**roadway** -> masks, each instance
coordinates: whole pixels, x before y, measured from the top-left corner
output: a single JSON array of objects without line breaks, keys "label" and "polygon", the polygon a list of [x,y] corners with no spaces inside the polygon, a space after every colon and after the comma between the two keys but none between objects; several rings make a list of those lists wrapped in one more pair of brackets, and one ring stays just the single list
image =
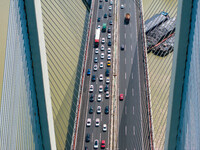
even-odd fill
[{"label": "roadway", "polygon": [[[103,17],[105,13],[113,12],[113,9],[110,12],[108,9],[110,0],[109,2],[105,2],[105,0],[102,2],[98,1],[95,1],[92,22],[92,26],[89,45],[88,52],[88,56],[87,60],[86,71],[91,68],[91,75],[89,76],[86,75],[85,78],[83,91],[82,98],[81,110],[80,115],[78,131],[76,150],[84,149],[86,146],[89,150],[93,148],[95,139],[99,139],[99,147],[100,149],[102,139],[106,141],[106,149],[110,146],[108,145],[109,141],[109,138],[110,126],[109,122],[110,118],[110,110],[109,114],[105,114],[104,111],[106,106],[109,106],[109,110],[112,107],[110,106],[111,102],[111,97],[107,100],[105,97],[105,92],[99,93],[99,85],[103,85],[103,89],[106,85],[105,80],[105,73],[106,69],[109,69],[110,73],[109,78],[110,76],[109,90],[110,96],[111,96],[112,74],[112,59],[111,62],[111,67],[107,67],[107,48],[110,47],[111,49],[111,57],[113,48],[112,46],[108,46],[107,31],[104,33],[101,32],[100,36],[100,40],[105,37],[106,41],[104,45],[106,50],[102,51],[101,52],[100,48],[102,44],[101,43],[99,45],[99,53],[95,55],[94,40],[95,34],[95,30],[99,24],[100,26],[101,24],[101,28],[103,23],[107,23],[107,30],[109,26],[110,28],[111,26],[111,30],[113,25],[109,25],[109,21],[114,17],[109,17],[105,18]],[[86,127],[86,124],[87,118],[91,118],[92,122],[90,127]],[[101,119],[100,120],[100,125],[99,127],[95,127],[96,119],[97,118]],[[94,89],[93,93],[92,93],[89,93],[89,87],[90,85],[94,85]],[[97,102],[97,98],[98,94],[102,94],[102,100],[101,102]],[[85,140],[86,134],[90,134],[90,142],[85,142]],[[97,106],[101,106],[101,114],[96,114]],[[107,124],[107,130],[106,132],[102,132],[103,124]],[[96,75],[96,81],[92,83],[91,79],[92,75]],[[94,102],[90,102],[89,97],[93,94],[94,96]],[[95,64],[99,65],[98,66],[98,70],[94,72],[93,68]],[[99,81],[99,75],[103,73],[103,81]],[[89,108],[93,106],[93,114],[89,114]],[[100,62],[103,62],[104,66],[102,70],[99,67]],[[101,53],[104,53],[105,55],[104,59],[101,59],[100,56]],[[95,63],[94,62],[94,57],[98,57],[98,63]],[[101,17],[101,21],[97,22],[97,17]],[[99,9],[99,5],[102,5],[102,9]],[[111,37],[112,44],[113,46],[113,42]],[[113,32],[112,30],[111,34],[111,36]],[[112,7],[113,8],[113,4]]]},{"label": "roadway", "polygon": [[[146,106],[144,102],[145,101],[144,92],[144,77],[142,57],[142,50],[141,46],[138,46],[138,33],[139,27],[138,20],[138,13],[136,8],[135,1],[131,0],[125,1],[121,0],[119,5],[124,4],[124,9],[120,9],[119,12],[120,17],[119,24],[119,31],[120,33],[119,38],[120,42],[119,47],[122,43],[126,46],[124,51],[120,50],[119,55],[119,94],[124,94],[124,100],[119,102],[119,118],[118,149],[123,150],[137,150],[144,149],[144,143],[147,144],[148,136],[147,127],[146,129],[147,124],[145,120],[145,126],[143,126],[143,115],[147,119],[146,113],[146,109],[144,109]],[[125,14],[130,12],[131,18],[129,24],[125,26],[124,22]],[[145,130],[145,135],[144,132],[144,128]],[[144,141],[145,138],[145,143]]]}]

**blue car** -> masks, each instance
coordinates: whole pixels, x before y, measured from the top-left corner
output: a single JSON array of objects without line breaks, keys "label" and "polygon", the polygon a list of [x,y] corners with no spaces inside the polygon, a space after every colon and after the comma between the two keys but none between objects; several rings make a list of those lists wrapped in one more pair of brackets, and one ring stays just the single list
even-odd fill
[{"label": "blue car", "polygon": [[91,69],[88,69],[87,74],[88,75],[92,74],[91,73]]}]

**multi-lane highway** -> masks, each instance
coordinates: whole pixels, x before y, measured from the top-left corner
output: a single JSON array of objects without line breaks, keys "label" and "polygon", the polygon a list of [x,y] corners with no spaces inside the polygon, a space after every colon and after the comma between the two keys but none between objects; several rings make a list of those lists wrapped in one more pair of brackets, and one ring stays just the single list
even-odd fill
[{"label": "multi-lane highway", "polygon": [[[109,138],[110,126],[109,122],[110,118],[110,111],[111,97],[105,99],[105,93],[104,89],[108,84],[108,91],[111,96],[112,73],[112,62],[113,40],[112,36],[113,32],[113,25],[110,25],[110,20],[114,21],[113,18],[113,4],[110,4],[110,0],[107,2],[104,0],[95,1],[93,14],[92,27],[90,38],[90,42],[89,46],[86,70],[91,69],[91,75],[87,75],[85,78],[83,93],[82,100],[81,113],[80,117],[76,149],[78,150],[86,148],[90,149],[94,149],[94,141],[97,140],[99,141],[98,146],[100,149],[102,140],[105,140],[105,149],[109,148]],[[97,50],[94,46],[95,30],[100,26],[101,31],[100,36],[100,40],[98,48],[98,53],[96,52]],[[107,66],[108,48],[112,49],[111,50],[111,66]],[[110,83],[106,83],[106,78],[105,74],[107,68],[109,72]],[[91,119],[91,126],[89,127],[86,126],[87,120],[88,118]],[[106,23],[106,32],[102,32],[102,27],[103,23]],[[112,38],[108,39],[108,28],[112,29],[111,30],[111,37]],[[109,108],[109,114],[105,114],[105,108],[107,105]],[[99,127],[96,127],[96,121],[97,117],[100,121]],[[103,132],[103,124],[106,124],[108,130]],[[90,137],[90,141],[86,143],[86,136],[88,133]],[[101,108],[101,113],[97,114],[97,108],[99,105]],[[89,92],[90,85],[93,85],[93,92]],[[103,85],[103,91],[99,92],[99,86]],[[101,95],[101,101],[99,102],[97,101],[99,93]],[[95,101],[91,102],[90,100],[91,95],[93,95]],[[99,80],[101,73],[103,76],[103,81]],[[102,38],[105,38],[105,44],[102,43]],[[95,81],[92,81],[92,76],[95,75]],[[93,113],[89,113],[91,107],[93,109]],[[111,46],[107,46],[109,41],[111,41]],[[103,68],[99,68],[101,63],[103,63]],[[95,65],[97,66],[97,70],[93,70]],[[104,50],[101,50],[102,45],[104,45]],[[104,58],[101,57],[102,53],[104,54]],[[95,58],[97,58],[97,62],[94,61]],[[103,16],[107,13],[107,17]],[[109,6],[111,7],[109,11]],[[97,20],[100,18],[100,21]]]}]

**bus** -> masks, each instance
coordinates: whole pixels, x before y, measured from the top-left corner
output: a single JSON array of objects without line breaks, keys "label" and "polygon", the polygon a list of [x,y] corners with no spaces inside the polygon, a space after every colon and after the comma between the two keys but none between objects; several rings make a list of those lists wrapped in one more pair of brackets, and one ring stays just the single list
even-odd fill
[{"label": "bus", "polygon": [[100,28],[98,28],[97,30],[96,28],[95,39],[95,47],[98,47],[99,46],[100,34]]},{"label": "bus", "polygon": [[103,23],[102,32],[106,32],[106,23]]}]

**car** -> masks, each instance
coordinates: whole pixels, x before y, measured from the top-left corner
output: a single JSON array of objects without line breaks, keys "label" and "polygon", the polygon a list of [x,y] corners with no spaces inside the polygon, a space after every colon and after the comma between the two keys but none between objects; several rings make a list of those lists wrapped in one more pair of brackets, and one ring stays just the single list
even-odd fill
[{"label": "car", "polygon": [[111,33],[111,28],[109,26],[108,30],[108,33]]},{"label": "car", "polygon": [[95,64],[93,68],[94,71],[97,71],[97,65]]},{"label": "car", "polygon": [[109,96],[109,91],[106,91],[106,96],[104,97],[109,98],[110,94]]},{"label": "car", "polygon": [[105,147],[105,140],[102,140],[101,145],[101,149],[104,149]]},{"label": "car", "polygon": [[92,93],[89,99],[91,103],[92,102],[94,101],[94,95]]},{"label": "car", "polygon": [[101,94],[98,94],[97,101],[100,102],[101,102],[102,99]]},{"label": "car", "polygon": [[112,6],[109,6],[109,11],[111,11],[112,10]]},{"label": "car", "polygon": [[97,22],[100,22],[101,20],[100,16],[99,18],[98,16]]},{"label": "car", "polygon": [[94,75],[92,75],[91,81],[94,82],[96,81],[96,76]]},{"label": "car", "polygon": [[107,48],[109,49],[107,50],[108,54],[111,54],[111,48]]},{"label": "car", "polygon": [[88,118],[87,121],[86,126],[89,127],[91,126],[91,118]]},{"label": "car", "polygon": [[101,3],[103,0],[100,0]]},{"label": "car", "polygon": [[103,62],[100,62],[100,66],[99,66],[101,70],[103,67]]},{"label": "car", "polygon": [[100,93],[103,92],[103,86],[101,84],[99,87],[99,91]]},{"label": "car", "polygon": [[110,82],[110,78],[108,77],[106,77],[106,84],[109,84]]},{"label": "car", "polygon": [[111,39],[111,34],[109,33],[107,37],[109,39]]},{"label": "car", "polygon": [[107,18],[107,14],[105,12],[104,17],[105,18]]},{"label": "car", "polygon": [[88,148],[89,147],[85,146],[85,150],[88,150]]},{"label": "car", "polygon": [[105,38],[102,38],[102,41],[101,41],[103,45],[105,42]]},{"label": "car", "polygon": [[113,25],[113,21],[111,19],[109,23],[111,25]]},{"label": "car", "polygon": [[110,5],[113,5],[113,1],[110,1]]},{"label": "car", "polygon": [[98,24],[97,28],[101,28],[100,24],[99,26]]},{"label": "car", "polygon": [[107,60],[111,60],[111,55],[109,54],[108,53]]},{"label": "car", "polygon": [[91,69],[88,69],[87,71],[87,75],[90,75],[91,73]]},{"label": "car", "polygon": [[104,92],[107,92],[109,89],[108,85],[106,85],[104,89]]},{"label": "car", "polygon": [[108,46],[111,46],[112,44],[112,42],[110,40],[108,43]]},{"label": "car", "polygon": [[105,0],[105,2],[108,2],[108,0]]},{"label": "car", "polygon": [[99,9],[102,9],[102,5],[99,5]]},{"label": "car", "polygon": [[86,140],[85,138],[86,142],[90,142],[90,134],[86,134]]},{"label": "car", "polygon": [[98,48],[95,49],[95,54],[98,54],[99,52]]},{"label": "car", "polygon": [[124,98],[124,95],[122,94],[120,94],[119,98],[122,102]]},{"label": "car", "polygon": [[105,75],[108,77],[109,75],[109,69],[106,69]]},{"label": "car", "polygon": [[109,13],[109,17],[112,17],[112,13],[110,11]]},{"label": "car", "polygon": [[123,43],[121,46],[121,50],[124,50],[125,47]]},{"label": "car", "polygon": [[99,77],[99,81],[103,81],[103,74],[100,74]]},{"label": "car", "polygon": [[107,61],[107,66],[110,67],[111,66],[111,62],[109,61]]},{"label": "car", "polygon": [[100,114],[101,112],[101,106],[97,106],[97,114]]},{"label": "car", "polygon": [[106,132],[107,130],[107,125],[105,124],[103,124],[103,132]]},{"label": "car", "polygon": [[98,58],[96,56],[94,59],[94,63],[97,63],[98,62]]},{"label": "car", "polygon": [[109,106],[106,106],[105,109],[105,114],[109,114]]},{"label": "car", "polygon": [[93,92],[94,88],[94,86],[92,85],[90,85],[89,92]]},{"label": "car", "polygon": [[121,9],[124,9],[124,5],[122,3],[121,5]]},{"label": "car", "polygon": [[89,114],[93,114],[93,107],[91,106],[90,105]]},{"label": "car", "polygon": [[101,59],[104,59],[104,53],[101,53]]},{"label": "car", "polygon": [[101,45],[101,51],[104,51],[104,45]]},{"label": "car", "polygon": [[94,126],[99,127],[100,125],[100,119],[98,118],[96,118],[96,125]]},{"label": "car", "polygon": [[98,149],[98,144],[100,142],[96,139],[94,142],[94,149]]}]

